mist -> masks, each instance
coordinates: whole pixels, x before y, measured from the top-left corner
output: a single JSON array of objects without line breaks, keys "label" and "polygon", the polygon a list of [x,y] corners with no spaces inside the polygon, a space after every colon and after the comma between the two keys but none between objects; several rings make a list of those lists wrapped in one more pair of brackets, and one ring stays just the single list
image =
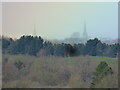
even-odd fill
[{"label": "mist", "polygon": [[[86,19],[86,28],[88,35],[92,38],[96,37],[98,38],[102,37],[103,38],[110,38],[114,39],[118,37],[118,26],[117,22],[118,18],[118,4],[114,2],[110,3],[109,2],[105,3],[106,2],[100,3],[90,3],[84,2],[86,3],[81,2],[77,3],[67,2],[68,3],[63,2],[59,3],[34,3],[27,3],[23,2],[25,3],[3,3],[2,8],[3,13],[2,14],[2,21],[3,27],[2,29],[3,35],[14,38],[19,38],[23,35],[34,35],[34,28],[37,36],[40,36],[44,38],[52,40],[55,39],[61,40],[65,39],[69,37],[75,32],[78,32],[82,37],[82,34],[84,30],[84,22]],[[75,36],[79,36],[80,35],[75,35]]]}]

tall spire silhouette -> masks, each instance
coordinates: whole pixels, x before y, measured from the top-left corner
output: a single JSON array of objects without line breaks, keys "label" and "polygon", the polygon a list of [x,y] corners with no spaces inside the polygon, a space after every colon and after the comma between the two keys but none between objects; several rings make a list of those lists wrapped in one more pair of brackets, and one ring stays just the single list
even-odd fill
[{"label": "tall spire silhouette", "polygon": [[83,38],[83,42],[86,43],[88,38],[86,27],[86,20],[84,21],[84,25]]},{"label": "tall spire silhouette", "polygon": [[35,38],[36,34],[36,25],[34,23],[34,30],[33,35]]}]

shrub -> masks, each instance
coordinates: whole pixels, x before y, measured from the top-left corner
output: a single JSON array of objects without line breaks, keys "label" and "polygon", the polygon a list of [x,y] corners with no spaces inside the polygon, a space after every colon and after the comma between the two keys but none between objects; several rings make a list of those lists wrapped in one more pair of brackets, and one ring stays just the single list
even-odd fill
[{"label": "shrub", "polygon": [[14,63],[14,64],[19,71],[21,69],[26,66],[22,63],[24,62],[18,61]]},{"label": "shrub", "polygon": [[96,68],[96,72],[93,73],[94,75],[91,85],[91,87],[94,87],[95,84],[99,82],[102,78],[108,75],[114,74],[113,73],[113,71],[111,67],[109,66],[108,65],[105,61],[101,61],[100,63]]}]

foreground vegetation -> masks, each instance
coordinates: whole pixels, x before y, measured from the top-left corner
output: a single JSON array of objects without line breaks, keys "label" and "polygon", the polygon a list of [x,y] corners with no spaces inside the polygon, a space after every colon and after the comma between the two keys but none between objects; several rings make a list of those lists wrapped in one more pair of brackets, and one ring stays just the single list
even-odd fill
[{"label": "foreground vegetation", "polygon": [[113,74],[110,74],[105,76],[95,83],[94,87],[101,88],[114,88],[118,87],[118,76],[117,78],[118,72],[118,62],[116,58],[103,57],[87,56],[70,57],[62,58],[64,57],[59,57],[51,56],[47,57],[47,56],[40,57],[25,55],[15,55],[3,54],[3,88],[56,88],[62,87],[65,88],[87,88],[91,87],[91,84],[93,80],[94,74],[92,73],[96,72],[96,68],[100,63],[101,61],[105,61],[112,69],[113,70]]}]

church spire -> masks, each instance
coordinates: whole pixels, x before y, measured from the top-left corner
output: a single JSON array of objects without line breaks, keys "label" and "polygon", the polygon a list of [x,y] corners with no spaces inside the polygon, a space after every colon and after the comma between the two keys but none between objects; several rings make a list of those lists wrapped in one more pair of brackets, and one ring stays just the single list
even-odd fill
[{"label": "church spire", "polygon": [[36,25],[34,23],[34,30],[33,35],[35,38],[36,34]]},{"label": "church spire", "polygon": [[84,21],[84,25],[83,38],[83,42],[86,43],[88,38],[86,27],[86,21]]}]

